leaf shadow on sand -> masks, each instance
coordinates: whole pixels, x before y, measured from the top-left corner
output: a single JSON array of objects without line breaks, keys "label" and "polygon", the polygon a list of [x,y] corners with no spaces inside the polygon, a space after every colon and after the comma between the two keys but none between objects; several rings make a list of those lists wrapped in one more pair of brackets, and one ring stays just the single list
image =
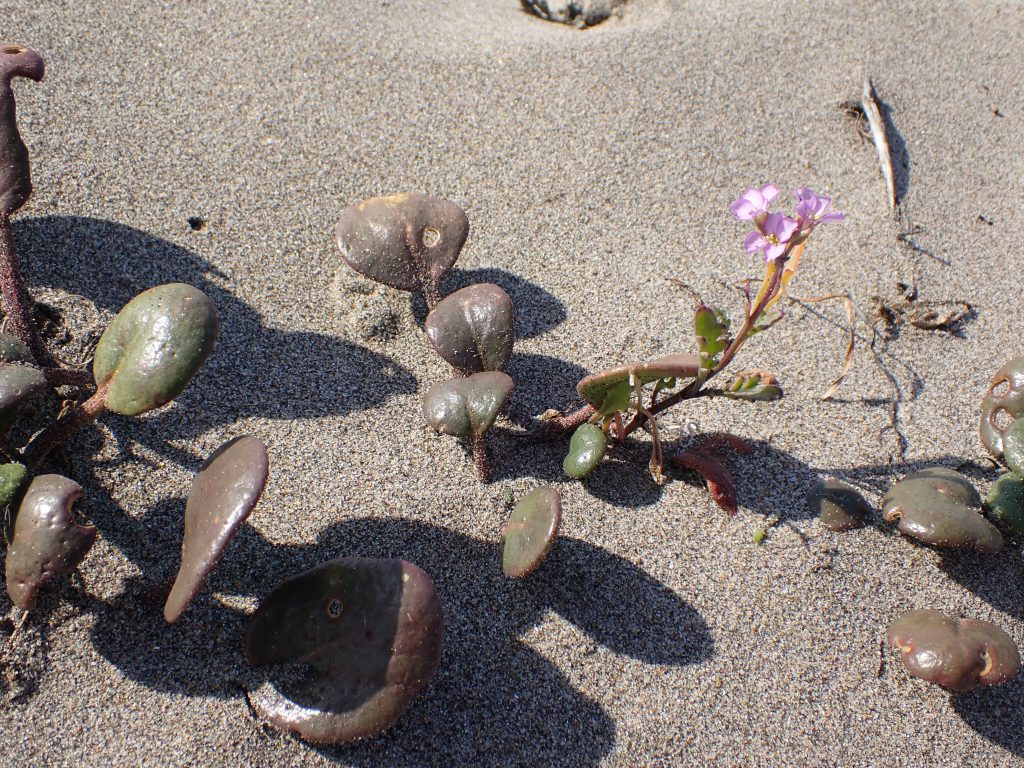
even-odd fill
[{"label": "leaf shadow on sand", "polygon": [[[169,282],[185,282],[200,288],[213,300],[222,327],[213,357],[178,399],[183,407],[158,412],[143,420],[132,420],[131,435],[170,460],[187,465],[192,460],[167,442],[194,437],[212,428],[252,416],[285,419],[338,415],[373,408],[392,397],[417,391],[414,375],[389,358],[333,335],[307,331],[290,331],[267,327],[256,310],[224,287],[229,280],[202,256],[171,242],[119,223],[87,217],[46,216],[16,220],[13,227],[15,241],[31,282],[85,297],[99,308],[113,314],[142,289]],[[117,434],[119,417],[111,416],[107,421]]]},{"label": "leaf shadow on sand", "polygon": [[[402,557],[426,569],[436,584],[446,616],[443,661],[438,674],[392,730],[368,743],[317,749],[340,762],[362,765],[429,764],[441,749],[451,764],[595,765],[614,748],[616,726],[601,707],[520,638],[553,610],[595,643],[584,655],[608,651],[651,664],[679,666],[703,662],[713,655],[714,643],[701,615],[664,585],[625,560],[577,539],[560,538],[539,570],[521,583],[503,578],[497,544],[417,521],[363,518],[336,523],[323,530],[314,545],[272,545],[251,525],[243,526],[209,585],[174,626],[166,626],[160,613],[166,590],[140,579],[130,580],[121,594],[108,604],[94,605],[93,642],[98,651],[128,677],[160,691],[201,696],[237,697],[244,707],[241,690],[252,690],[268,678],[266,671],[249,669],[241,651],[246,619],[245,610],[223,606],[212,593],[263,596],[285,578],[331,558],[348,554],[373,557]],[[178,526],[168,524],[184,500],[173,500],[153,508],[143,521],[148,534],[116,542],[131,549],[132,562],[151,564],[158,577],[173,578],[166,553],[179,546]],[[111,526],[99,519],[104,536]]]}]

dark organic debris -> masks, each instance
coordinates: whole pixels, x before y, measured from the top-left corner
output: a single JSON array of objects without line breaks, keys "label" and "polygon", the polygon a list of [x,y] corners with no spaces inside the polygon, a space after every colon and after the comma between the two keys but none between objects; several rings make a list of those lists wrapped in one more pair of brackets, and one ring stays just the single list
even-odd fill
[{"label": "dark organic debris", "polygon": [[712,499],[730,516],[736,515],[738,504],[733,477],[725,461],[724,448],[729,447],[736,453],[751,454],[753,449],[742,439],[728,433],[716,433],[703,437],[686,449],[673,455],[670,460],[676,465],[699,472],[703,476]]}]

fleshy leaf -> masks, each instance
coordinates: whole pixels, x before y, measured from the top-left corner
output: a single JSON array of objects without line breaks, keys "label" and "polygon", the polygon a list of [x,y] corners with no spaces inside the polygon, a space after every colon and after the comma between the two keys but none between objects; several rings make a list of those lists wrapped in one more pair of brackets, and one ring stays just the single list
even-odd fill
[{"label": "fleshy leaf", "polygon": [[981,440],[987,450],[997,458],[1003,458],[1003,438],[1006,428],[1024,414],[1024,357],[1019,357],[1009,361],[996,372],[990,384],[988,392],[981,402],[981,415],[979,431]]},{"label": "fleshy leaf", "polygon": [[436,286],[455,263],[468,235],[469,225],[465,212],[456,204],[442,198],[415,192],[363,200],[349,207],[341,215],[336,231],[336,238],[342,257],[356,271],[378,282],[407,291],[422,290],[425,282]]},{"label": "fleshy leaf", "polygon": [[699,368],[699,360],[691,355],[679,354],[666,356],[650,361],[619,366],[587,376],[577,384],[577,391],[584,400],[599,410],[603,408],[609,396],[609,390],[625,382],[629,385],[631,372],[641,385],[667,379],[691,379],[695,377]]},{"label": "fleshy leaf", "polygon": [[628,379],[617,382],[609,387],[606,392],[604,401],[598,411],[601,416],[606,416],[614,413],[623,411],[628,408],[633,392],[633,388]]},{"label": "fleshy leaf", "polygon": [[16,115],[16,105],[11,83],[14,77],[25,77],[38,82],[43,78],[45,69],[43,60],[38,53],[16,43],[0,42],[0,216],[9,216],[21,208],[31,195],[32,190],[29,155],[18,129]]},{"label": "fleshy leaf", "polygon": [[700,358],[701,367],[707,369],[713,368],[717,361],[719,356],[728,346],[730,342],[729,333],[729,321],[721,310],[715,309],[702,304],[697,309],[694,316],[694,326]]},{"label": "fleshy leaf", "polygon": [[1004,473],[994,482],[984,503],[984,507],[994,519],[1019,537],[1024,537],[1024,479],[1013,473]]},{"label": "fleshy leaf", "polygon": [[887,635],[888,643],[901,651],[902,662],[911,675],[955,691],[968,691],[980,685],[993,685],[1002,683],[1014,677],[1020,671],[1021,661],[1019,649],[1007,633],[990,622],[970,619],[954,620],[937,611],[924,609],[909,612],[891,623]]},{"label": "fleshy leaf", "polygon": [[212,353],[219,327],[213,304],[203,292],[189,285],[177,283],[151,288],[132,299],[117,315],[102,335],[96,347],[93,369],[97,387],[107,387],[106,408],[124,415],[138,415],[159,407],[174,399],[187,385]]},{"label": "fleshy leaf", "polygon": [[708,491],[715,503],[730,516],[735,515],[738,509],[738,501],[732,474],[724,460],[723,448],[727,446],[740,453],[749,454],[752,450],[747,443],[738,437],[727,433],[718,433],[703,437],[686,449],[673,455],[670,459],[676,465],[698,472],[704,477]]},{"label": "fleshy leaf", "polygon": [[38,589],[48,580],[71,572],[84,557],[94,542],[97,533],[95,527],[78,525],[72,517],[71,506],[83,496],[83,490],[77,483],[58,475],[42,475],[34,478],[21,501],[5,563],[7,591],[12,601],[18,608],[27,611],[34,605]]},{"label": "fleshy leaf", "polygon": [[365,558],[346,558],[330,561],[281,583],[262,603],[250,619],[246,637],[246,655],[251,665],[288,664],[294,673],[287,681],[266,683],[249,697],[258,716],[280,729],[294,732],[309,742],[324,744],[347,742],[379,734],[393,725],[436,671],[440,658],[442,635],[442,607],[430,579],[419,567],[402,560],[381,560]]},{"label": "fleshy leaf", "polygon": [[0,363],[0,433],[5,432],[12,422],[20,405],[36,395],[46,390],[47,382],[43,372],[34,366],[16,363]]},{"label": "fleshy leaf", "polygon": [[570,440],[568,453],[563,462],[563,469],[568,476],[575,479],[581,478],[589,474],[601,461],[605,453],[607,445],[607,437],[601,429],[593,424],[585,423],[577,428]]},{"label": "fleshy leaf", "polygon": [[424,396],[422,410],[425,419],[429,425],[439,432],[466,439],[481,436],[490,428],[501,411],[513,387],[510,376],[498,371],[474,373],[468,377],[451,379],[433,384]]},{"label": "fleshy leaf", "polygon": [[254,436],[243,436],[232,440],[219,447],[203,464],[194,479],[185,509],[181,564],[178,575],[165,605],[164,614],[166,621],[172,623],[178,619],[219,561],[235,533],[254,508],[265,486],[269,470],[266,446]]},{"label": "fleshy leaf", "polygon": [[756,369],[738,372],[731,383],[725,389],[720,391],[720,395],[733,399],[752,401],[772,401],[781,398],[783,393],[774,376],[768,372]]},{"label": "fleshy leaf", "polygon": [[821,523],[830,530],[840,532],[861,528],[868,524],[871,513],[871,507],[860,493],[850,485],[834,479],[822,479],[813,486],[807,496],[808,507],[812,513],[817,515]]},{"label": "fleshy leaf", "polygon": [[1018,418],[1009,424],[1003,432],[1003,457],[1008,468],[1019,476],[1024,477],[1024,419]]},{"label": "fleshy leaf", "polygon": [[506,292],[497,285],[487,283],[467,286],[443,299],[426,318],[425,330],[429,340],[439,355],[454,367],[468,372],[498,371],[503,369],[512,353],[514,335],[512,302]]},{"label": "fleshy leaf", "polygon": [[9,544],[12,540],[17,510],[21,500],[21,493],[25,488],[28,479],[27,468],[22,464],[15,462],[0,465],[0,515],[3,521],[3,539]]},{"label": "fleshy leaf", "polygon": [[888,522],[898,521],[898,528],[903,533],[937,547],[971,547],[989,554],[999,552],[1003,546],[1003,538],[997,529],[976,510],[981,506],[981,500],[976,490],[966,478],[953,470],[941,468],[928,468],[911,474],[891,487],[882,499],[884,519]]},{"label": "fleshy leaf", "polygon": [[510,578],[523,578],[537,568],[547,554],[557,534],[562,512],[560,494],[555,487],[541,486],[528,493],[514,508],[502,538],[502,561],[503,573]]}]

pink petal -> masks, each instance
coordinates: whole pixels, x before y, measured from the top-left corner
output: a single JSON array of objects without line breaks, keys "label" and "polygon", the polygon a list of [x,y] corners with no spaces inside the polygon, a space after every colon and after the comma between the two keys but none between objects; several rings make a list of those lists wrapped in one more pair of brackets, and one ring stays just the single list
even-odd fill
[{"label": "pink petal", "polygon": [[779,193],[779,188],[773,184],[767,184],[761,187],[760,192],[766,205],[772,201]]},{"label": "pink petal", "polygon": [[730,205],[730,212],[735,219],[739,220],[750,220],[754,218],[758,210],[753,203],[745,198],[739,198]]},{"label": "pink petal", "polygon": [[845,219],[845,215],[840,212],[831,212],[826,214],[819,219],[819,223],[823,223],[837,221],[841,221]]},{"label": "pink petal", "polygon": [[786,249],[785,243],[781,243],[776,245],[769,245],[765,251],[765,261],[772,261],[780,257],[785,253]]},{"label": "pink petal", "polygon": [[767,241],[762,237],[760,233],[755,231],[748,233],[744,240],[744,249],[749,253],[754,253],[767,245]]}]

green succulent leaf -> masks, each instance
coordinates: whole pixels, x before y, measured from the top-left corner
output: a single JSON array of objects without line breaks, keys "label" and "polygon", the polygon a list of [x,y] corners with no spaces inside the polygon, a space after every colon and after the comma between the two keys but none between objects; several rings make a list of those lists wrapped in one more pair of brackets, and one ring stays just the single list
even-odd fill
[{"label": "green succulent leaf", "polygon": [[562,513],[560,494],[556,488],[549,486],[541,486],[530,492],[515,506],[502,537],[502,559],[503,573],[510,578],[523,578],[533,571],[545,557],[557,535]]},{"label": "green succulent leaf", "polygon": [[1024,478],[1024,419],[1018,418],[1008,425],[1003,434],[1003,458],[1008,468],[1019,476]]},{"label": "green succulent leaf", "polygon": [[774,376],[766,372],[757,370],[738,372],[733,380],[720,394],[731,399],[754,401],[772,401],[781,398],[783,393]]},{"label": "green succulent leaf", "polygon": [[3,538],[9,545],[13,536],[13,530],[18,507],[28,479],[27,468],[22,464],[14,462],[0,465],[0,515],[3,521]]},{"label": "green succulent leaf", "polygon": [[991,517],[1018,537],[1024,537],[1024,479],[1013,473],[1004,473],[994,482],[984,503],[984,507]]},{"label": "green succulent leaf", "polygon": [[570,440],[569,451],[563,462],[563,469],[567,475],[575,479],[581,478],[589,474],[601,461],[605,453],[607,445],[607,437],[601,429],[593,424],[588,423],[580,426],[574,433]]},{"label": "green succulent leaf", "polygon": [[93,370],[98,388],[107,387],[106,406],[111,411],[130,416],[138,415],[159,407],[174,399],[187,385],[212,353],[219,327],[213,304],[203,292],[189,285],[177,283],[163,285],[150,289],[135,297],[120,311],[100,338],[96,348]]},{"label": "green succulent leaf", "polygon": [[465,439],[480,437],[490,428],[505,405],[507,399],[513,388],[512,378],[500,371],[489,371],[439,382],[430,387],[423,398],[422,413],[428,424],[439,432]]},{"label": "green succulent leaf", "polygon": [[440,356],[456,368],[471,372],[494,371],[502,370],[511,356],[514,338],[512,301],[505,291],[497,285],[486,283],[469,286],[459,290],[443,299],[427,317],[424,326],[428,339]]},{"label": "green succulent leaf", "polygon": [[633,389],[628,379],[614,383],[607,389],[602,406],[598,409],[598,413],[603,416],[626,410],[628,408]]},{"label": "green succulent leaf", "polygon": [[699,353],[701,368],[706,369],[714,368],[719,356],[730,344],[729,329],[729,320],[721,310],[702,305],[696,311],[694,317],[694,325]]}]

